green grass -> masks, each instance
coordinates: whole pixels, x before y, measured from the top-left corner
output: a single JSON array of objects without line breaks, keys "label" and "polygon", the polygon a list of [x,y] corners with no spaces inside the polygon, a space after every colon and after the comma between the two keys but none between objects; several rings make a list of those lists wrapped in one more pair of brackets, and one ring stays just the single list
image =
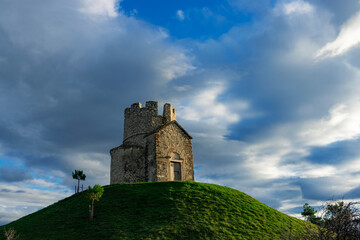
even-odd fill
[{"label": "green grass", "polygon": [[289,231],[293,234],[304,231],[308,224],[302,221],[279,212],[261,203],[255,199],[237,190],[217,185],[192,182],[159,182],[155,183],[146,183],[124,184],[105,186],[104,194],[100,201],[95,203],[95,221],[88,221],[88,209],[89,201],[83,193],[69,197],[34,213],[26,216],[5,226],[0,227],[0,239],[4,239],[3,231],[5,227],[15,229],[20,235],[20,239],[38,240],[43,239],[82,239],[86,240],[97,239],[103,240],[120,239],[279,239],[284,233]]}]

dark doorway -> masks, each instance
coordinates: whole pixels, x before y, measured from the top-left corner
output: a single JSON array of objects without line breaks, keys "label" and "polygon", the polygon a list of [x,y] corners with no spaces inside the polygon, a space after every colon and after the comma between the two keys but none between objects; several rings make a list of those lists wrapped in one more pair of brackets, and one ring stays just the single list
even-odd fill
[{"label": "dark doorway", "polygon": [[180,181],[181,179],[181,163],[177,162],[171,162],[170,171],[171,171],[170,173],[172,182],[173,181]]}]

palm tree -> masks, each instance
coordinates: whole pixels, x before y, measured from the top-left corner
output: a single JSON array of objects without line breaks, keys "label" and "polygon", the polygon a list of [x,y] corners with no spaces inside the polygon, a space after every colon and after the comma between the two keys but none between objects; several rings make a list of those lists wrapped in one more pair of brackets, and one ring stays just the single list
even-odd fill
[{"label": "palm tree", "polygon": [[99,201],[103,194],[104,190],[99,184],[96,184],[92,189],[90,185],[88,188],[87,197],[92,201],[91,208],[89,204],[89,219],[92,220],[93,220],[94,216],[94,200]]},{"label": "palm tree", "polygon": [[73,179],[79,180],[78,181],[77,193],[79,193],[79,185],[81,180],[85,181],[84,180],[86,179],[86,175],[84,174],[82,170],[75,170],[75,172],[72,172],[72,175]]}]

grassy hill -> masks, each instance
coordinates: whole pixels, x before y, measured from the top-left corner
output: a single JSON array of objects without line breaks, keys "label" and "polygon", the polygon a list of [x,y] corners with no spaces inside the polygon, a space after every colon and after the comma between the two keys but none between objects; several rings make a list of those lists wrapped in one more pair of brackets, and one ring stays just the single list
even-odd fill
[{"label": "grassy hill", "polygon": [[4,239],[3,228],[14,228],[20,235],[20,239],[36,240],[41,239],[68,239],[86,240],[97,239],[105,240],[116,239],[278,239],[286,232],[290,230],[293,234],[304,230],[307,223],[279,212],[261,203],[255,199],[237,190],[217,185],[192,182],[159,182],[153,183],[118,184],[104,187],[105,191],[100,201],[95,203],[95,221],[88,221],[88,209],[89,201],[83,193],[69,197],[34,213],[26,216],[5,226],[0,227],[0,239]]}]

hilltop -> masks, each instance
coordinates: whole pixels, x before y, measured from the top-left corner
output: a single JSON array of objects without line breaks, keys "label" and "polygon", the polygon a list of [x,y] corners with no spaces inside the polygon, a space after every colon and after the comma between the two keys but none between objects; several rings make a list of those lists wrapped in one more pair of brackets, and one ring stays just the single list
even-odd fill
[{"label": "hilltop", "polygon": [[88,221],[88,209],[89,201],[86,197],[84,192],[64,199],[32,214],[26,216],[7,225],[0,227],[0,239],[4,239],[3,228],[13,228],[21,235],[21,239],[37,240],[44,239],[101,239],[105,240],[116,239],[278,239],[285,233],[290,231],[294,234],[305,230],[307,223],[282,213],[237,190],[217,185],[192,182],[155,182],[151,183],[139,183],[110,185],[104,187],[105,191],[100,201],[95,203],[95,221]]}]

